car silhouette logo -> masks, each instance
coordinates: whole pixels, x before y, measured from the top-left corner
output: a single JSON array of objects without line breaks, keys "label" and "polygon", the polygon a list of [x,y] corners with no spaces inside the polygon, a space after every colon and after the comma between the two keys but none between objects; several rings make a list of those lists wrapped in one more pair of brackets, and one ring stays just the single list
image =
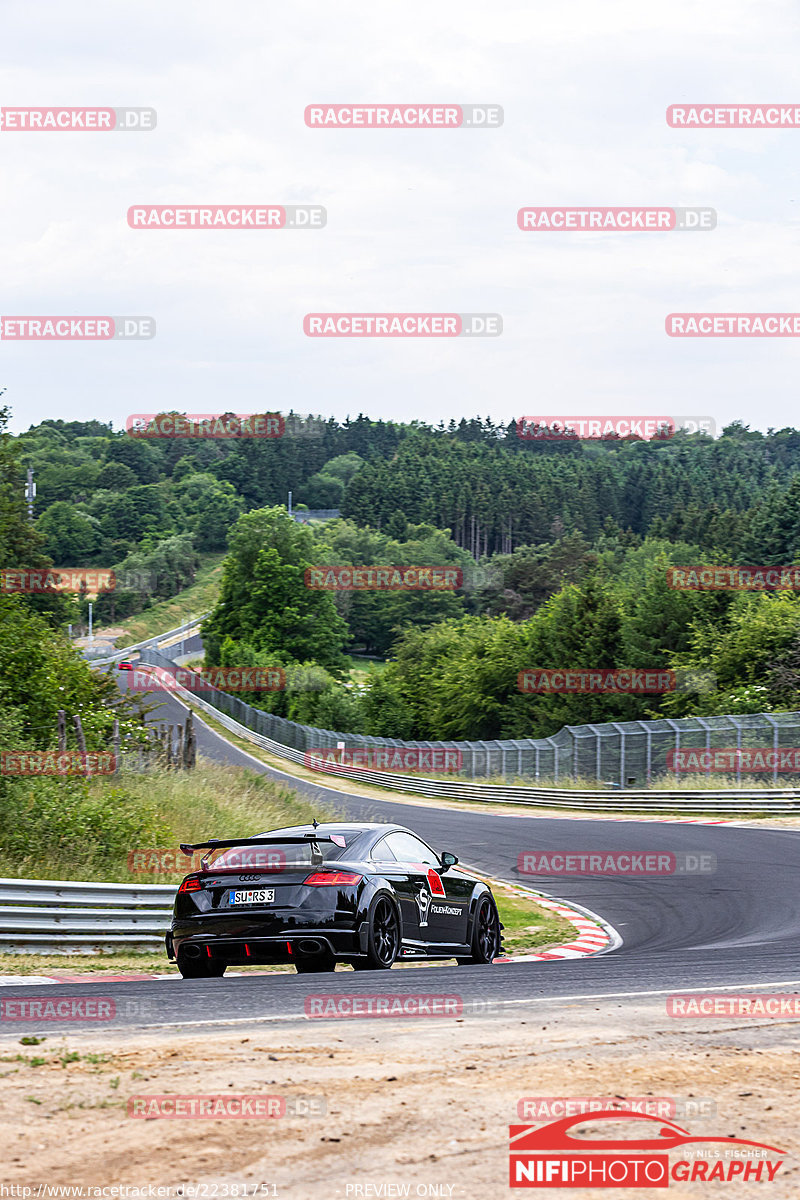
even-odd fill
[{"label": "car silhouette logo", "polygon": [[[584,1185],[616,1187],[623,1183],[636,1187],[667,1187],[671,1180],[683,1181],[689,1178],[702,1180],[733,1179],[741,1175],[750,1180],[750,1173],[760,1182],[764,1167],[771,1181],[781,1164],[768,1163],[764,1157],[753,1162],[732,1156],[726,1161],[701,1160],[699,1164],[685,1159],[670,1167],[668,1154],[686,1147],[716,1145],[754,1147],[784,1158],[786,1152],[771,1145],[750,1140],[717,1136],[696,1137],[681,1127],[660,1117],[615,1109],[567,1117],[542,1126],[510,1125],[511,1186],[579,1186]],[[572,1127],[619,1120],[637,1124],[647,1136],[639,1138],[577,1137],[571,1133]]]}]

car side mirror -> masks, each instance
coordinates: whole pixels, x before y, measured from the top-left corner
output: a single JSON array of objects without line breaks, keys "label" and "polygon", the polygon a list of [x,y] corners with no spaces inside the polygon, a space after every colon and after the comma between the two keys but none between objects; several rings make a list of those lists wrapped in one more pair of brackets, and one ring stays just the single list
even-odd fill
[{"label": "car side mirror", "polygon": [[459,860],[455,855],[449,852],[443,852],[440,857],[440,860],[443,872],[448,870],[457,864]]}]

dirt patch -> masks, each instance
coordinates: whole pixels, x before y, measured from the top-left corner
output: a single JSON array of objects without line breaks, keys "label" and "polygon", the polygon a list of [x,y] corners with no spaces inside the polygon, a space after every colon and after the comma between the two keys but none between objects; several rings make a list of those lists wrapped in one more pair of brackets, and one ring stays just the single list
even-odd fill
[{"label": "dirt patch", "polygon": [[[0,1043],[2,1147],[6,1181],[21,1184],[171,1186],[197,1182],[230,1190],[206,1191],[205,1196],[233,1195],[233,1185],[291,1200],[399,1195],[508,1197],[508,1124],[519,1122],[518,1103],[524,1097],[642,1097],[679,1102],[674,1119],[694,1136],[748,1138],[800,1154],[797,1128],[800,1030],[793,1022],[668,1021],[662,1000],[643,1006],[593,1001],[508,1005],[502,1011],[460,1019],[317,1021],[298,1024],[263,1023],[200,1037],[178,1032],[72,1036],[27,1047],[7,1038]],[[292,1114],[276,1119],[134,1119],[126,1115],[129,1098],[165,1094],[282,1097]],[[764,1196],[790,1200],[800,1194],[798,1162],[788,1158]],[[674,1184],[684,1196],[708,1196],[713,1184]],[[753,1183],[727,1183],[725,1196],[752,1196]],[[597,1190],[572,1189],[570,1197],[597,1197]],[[616,1197],[636,1197],[641,1190],[613,1189]]]}]

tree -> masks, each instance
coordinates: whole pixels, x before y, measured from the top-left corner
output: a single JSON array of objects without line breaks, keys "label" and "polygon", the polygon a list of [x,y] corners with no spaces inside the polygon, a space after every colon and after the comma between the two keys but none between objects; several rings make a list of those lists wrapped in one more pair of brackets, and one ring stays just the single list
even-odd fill
[{"label": "tree", "polygon": [[185,473],[175,488],[184,517],[190,528],[194,531],[198,549],[211,551],[224,549],[227,543],[229,531],[243,511],[246,502],[236,492],[232,484],[217,479],[212,474],[204,472]]},{"label": "tree", "polygon": [[24,474],[19,461],[19,446],[6,431],[11,412],[6,406],[0,410],[0,566],[35,566],[46,565],[47,560],[43,553],[44,536],[34,529],[28,520],[24,498]]},{"label": "tree", "polygon": [[303,493],[308,503],[309,507],[319,509],[331,509],[338,508],[341,503],[344,493],[344,484],[340,478],[320,472],[311,476],[303,488]]},{"label": "tree", "polygon": [[[786,591],[771,593],[737,593],[723,616],[715,621],[704,620],[702,614],[693,621],[689,631],[689,649],[670,658],[670,667],[677,670],[711,673],[716,688],[707,694],[676,693],[664,699],[663,708],[670,716],[724,714],[728,712],[763,711],[778,707],[791,689],[779,668],[791,665],[793,648],[800,633],[800,595]],[[741,697],[743,687],[748,689],[744,702],[751,707],[728,707],[732,693]]]},{"label": "tree", "polygon": [[109,443],[106,461],[124,464],[132,470],[138,482],[143,485],[154,483],[158,480],[160,468],[164,458],[164,450],[152,443],[123,433]]},{"label": "tree", "polygon": [[[465,577],[474,564],[469,555],[454,544],[448,532],[429,525],[405,526],[405,541],[399,542],[378,530],[360,528],[350,521],[338,520],[326,524],[317,536],[320,549],[319,561],[330,565],[447,566],[460,569]],[[368,653],[386,654],[397,637],[408,627],[422,628],[439,621],[460,616],[465,610],[464,597],[453,590],[433,591],[420,589],[403,591],[371,590],[340,594],[337,598],[337,609],[349,624],[352,646],[362,646]]]},{"label": "tree", "polygon": [[37,530],[45,539],[45,549],[57,565],[82,565],[88,562],[100,543],[100,537],[96,521],[71,503],[60,501],[49,506],[38,519]]},{"label": "tree", "polygon": [[[313,533],[292,520],[283,506],[252,511],[239,518],[230,535],[230,552],[225,560],[219,600],[202,628],[209,664],[218,664],[224,640],[234,656],[240,643],[258,652],[274,653],[282,663],[315,661],[336,675],[342,673],[347,665],[342,652],[348,628],[337,612],[330,593],[306,586],[305,571],[316,563]],[[230,661],[223,665],[240,665]]]},{"label": "tree", "polygon": [[89,737],[89,749],[105,748],[119,694],[113,679],[90,668],[63,635],[49,628],[41,616],[30,611],[18,596],[0,596],[0,711],[17,713],[22,746],[46,749],[56,744],[57,713],[60,708],[72,714],[96,714],[96,719],[87,722],[87,732],[96,728],[97,738]]},{"label": "tree", "polygon": [[130,467],[121,462],[112,461],[106,463],[100,470],[95,481],[97,488],[115,491],[124,491],[138,483],[137,475]]}]

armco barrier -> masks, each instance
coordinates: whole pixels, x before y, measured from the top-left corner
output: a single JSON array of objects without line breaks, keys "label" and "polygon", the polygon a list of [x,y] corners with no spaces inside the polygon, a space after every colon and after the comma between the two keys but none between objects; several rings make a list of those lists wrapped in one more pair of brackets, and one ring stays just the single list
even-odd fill
[{"label": "armco barrier", "polygon": [[[351,766],[326,764],[325,772],[319,772],[321,786],[327,773],[393,790],[435,798],[477,802],[613,812],[744,813],[751,812],[792,813],[800,810],[800,797],[795,789],[748,789],[706,790],[630,789],[623,791],[564,789],[470,783],[462,779],[442,780],[365,769]],[[210,716],[231,732],[276,756],[305,766],[305,751],[288,746],[249,728],[201,697],[176,684],[175,693]],[[148,651],[141,658],[146,664],[151,657],[160,660],[150,664],[174,672],[174,664],[156,652]],[[263,717],[270,717],[229,695],[229,700]],[[314,730],[330,739],[343,736]],[[442,743],[418,743],[417,746],[446,745]],[[225,695],[209,687],[208,694]]]},{"label": "armco barrier", "polygon": [[102,949],[136,948],[157,950],[163,947],[164,934],[170,924],[176,885],[136,885],[19,879],[0,879],[0,951],[8,953],[84,953]]}]

